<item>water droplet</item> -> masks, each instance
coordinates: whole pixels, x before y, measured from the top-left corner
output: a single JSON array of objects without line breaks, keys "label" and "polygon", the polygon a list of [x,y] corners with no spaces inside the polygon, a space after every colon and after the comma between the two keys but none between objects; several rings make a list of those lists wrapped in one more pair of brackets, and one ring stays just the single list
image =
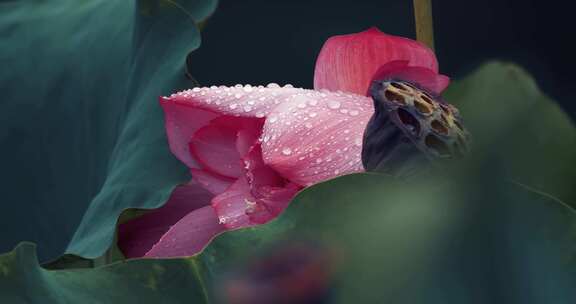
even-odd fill
[{"label": "water droplet", "polygon": [[270,88],[280,88],[280,86],[276,83],[270,83],[265,87]]},{"label": "water droplet", "polygon": [[206,95],[206,91],[203,91],[199,94],[203,96]]},{"label": "water droplet", "polygon": [[317,162],[318,164],[322,162],[323,160],[321,158],[317,158],[316,160],[316,164]]},{"label": "water droplet", "polygon": [[334,174],[337,175],[341,172],[337,169],[335,171],[334,169]]},{"label": "water droplet", "polygon": [[315,117],[318,115],[316,114],[318,113],[312,112],[308,114],[310,117]]},{"label": "water droplet", "polygon": [[210,86],[210,89],[217,89],[218,87],[214,85]]},{"label": "water droplet", "polygon": [[292,154],[292,150],[288,147],[285,147],[284,149],[283,147],[282,154],[287,156]]},{"label": "water droplet", "polygon": [[318,101],[316,99],[312,99],[308,101],[309,105],[314,106],[318,104]]},{"label": "water droplet", "polygon": [[348,110],[346,109],[341,109],[340,112],[344,114],[348,113]]},{"label": "water droplet", "polygon": [[297,107],[300,108],[305,108],[306,106],[306,104],[304,103],[300,103],[300,105],[299,103]]},{"label": "water droplet", "polygon": [[285,87],[283,88],[293,88],[293,85],[289,84],[287,84],[283,86]]},{"label": "water droplet", "polygon": [[258,118],[262,118],[266,115],[262,112],[258,112],[254,115]]},{"label": "water droplet", "polygon": [[199,92],[202,90],[198,87],[196,87],[191,90],[194,92]]},{"label": "water droplet", "polygon": [[259,100],[261,101],[263,101],[267,98],[265,97],[260,97]]},{"label": "water droplet", "polygon": [[359,111],[355,110],[353,110],[349,112],[350,116],[355,116],[359,115]]},{"label": "water droplet", "polygon": [[270,137],[266,135],[265,137],[264,135],[263,142],[265,142],[265,143],[269,141]]},{"label": "water droplet", "polygon": [[252,109],[252,107],[248,105],[247,105],[243,107],[244,111],[246,112],[250,112]]},{"label": "water droplet", "polygon": [[248,102],[249,105],[254,105],[255,103],[255,101],[251,100],[249,101]]},{"label": "water droplet", "polygon": [[356,138],[355,141],[355,145],[357,146],[361,146],[362,144],[362,138]]},{"label": "water droplet", "polygon": [[237,84],[233,87],[237,88],[241,88],[244,87],[240,84]]},{"label": "water droplet", "polygon": [[342,132],[345,134],[351,133],[350,132],[350,130],[347,129]]},{"label": "water droplet", "polygon": [[236,95],[235,93],[235,98],[238,99],[240,99],[243,95],[244,94],[237,93]]},{"label": "water droplet", "polygon": [[233,103],[229,105],[229,108],[232,109],[236,109],[238,105],[235,103]]},{"label": "water droplet", "polygon": [[276,122],[278,118],[275,116],[273,116],[269,118],[269,122],[272,123]]},{"label": "water droplet", "polygon": [[246,92],[251,92],[253,91],[253,87],[249,84],[247,84],[244,88],[243,90]]},{"label": "water droplet", "polygon": [[331,109],[336,109],[340,108],[341,105],[339,101],[334,100],[330,100],[329,102],[328,100],[328,107]]},{"label": "water droplet", "polygon": [[305,122],[305,127],[309,129],[310,129],[314,126],[310,123],[308,121],[306,124]]}]

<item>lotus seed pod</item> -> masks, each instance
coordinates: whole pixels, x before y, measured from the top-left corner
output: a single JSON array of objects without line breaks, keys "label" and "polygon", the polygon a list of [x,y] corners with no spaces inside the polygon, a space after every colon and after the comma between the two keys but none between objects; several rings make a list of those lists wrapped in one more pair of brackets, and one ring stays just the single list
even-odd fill
[{"label": "lotus seed pod", "polygon": [[404,176],[413,174],[437,160],[458,158],[463,156],[468,150],[468,144],[469,134],[463,126],[462,120],[458,111],[455,107],[442,100],[439,96],[435,96],[407,82],[388,80],[374,81],[371,87],[370,92],[374,102],[375,113],[370,120],[365,131],[363,141],[362,160],[364,167],[367,171],[375,171]]}]

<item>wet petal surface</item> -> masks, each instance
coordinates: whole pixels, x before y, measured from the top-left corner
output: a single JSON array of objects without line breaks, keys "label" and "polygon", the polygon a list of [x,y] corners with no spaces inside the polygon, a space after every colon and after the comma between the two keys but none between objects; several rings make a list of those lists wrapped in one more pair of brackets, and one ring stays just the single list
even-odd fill
[{"label": "wet petal surface", "polygon": [[284,103],[275,109],[266,120],[262,136],[262,150],[264,162],[287,179],[304,186],[308,186],[321,181],[345,174],[364,171],[361,162],[362,140],[364,130],[373,112],[372,98],[353,94],[315,91],[308,91],[292,96],[289,102]]},{"label": "wet petal surface", "polygon": [[291,95],[303,90],[288,85],[282,87],[277,84],[272,83],[266,86],[237,85],[232,87],[217,86],[188,89],[159,99],[165,114],[165,125],[171,151],[179,159],[191,168],[199,168],[198,164],[191,155],[189,148],[189,143],[195,133],[214,119],[222,116],[254,118],[260,119],[265,117],[274,108]]}]

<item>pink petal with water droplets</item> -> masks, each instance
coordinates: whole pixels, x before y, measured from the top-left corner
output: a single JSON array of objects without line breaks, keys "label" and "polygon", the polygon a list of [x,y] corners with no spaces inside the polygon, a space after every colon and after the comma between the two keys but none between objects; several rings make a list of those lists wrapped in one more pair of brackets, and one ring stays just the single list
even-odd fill
[{"label": "pink petal with water droplets", "polygon": [[290,95],[302,90],[287,85],[282,87],[272,83],[265,87],[261,86],[255,87],[248,85],[244,86],[224,87],[196,88],[179,92],[159,99],[165,113],[166,129],[171,150],[173,154],[190,168],[200,168],[189,152],[189,142],[195,132],[213,119],[220,116],[236,116],[252,118],[263,118],[275,107],[283,101]]},{"label": "pink petal with water droplets", "polygon": [[240,178],[229,188],[223,193],[215,197],[212,202],[220,220],[228,229],[232,229],[265,223],[274,218],[284,210],[291,200],[302,187],[285,179],[264,163],[259,145],[254,145],[244,159],[246,171],[244,176]]},{"label": "pink petal with water droplets", "polygon": [[289,102],[284,103],[275,109],[266,120],[262,136],[262,150],[264,162],[287,179],[304,186],[308,186],[340,175],[363,171],[361,159],[363,132],[373,112],[373,103],[371,98],[354,94],[313,91],[309,90],[303,93],[293,96]]},{"label": "pink petal with water droplets", "polygon": [[245,177],[242,177],[237,180],[224,192],[212,199],[212,204],[218,216],[219,222],[223,224],[228,229],[232,229],[241,227],[245,227],[253,225],[246,213],[247,206],[252,203],[254,200],[250,193],[250,189]]},{"label": "pink petal with water droplets", "polygon": [[223,192],[234,183],[235,179],[215,174],[204,170],[196,169],[191,169],[190,171],[193,179],[205,189],[211,192],[212,194],[217,195]]},{"label": "pink petal with water droplets", "polygon": [[131,258],[141,257],[152,248],[171,227],[189,213],[200,208],[208,206],[213,195],[194,182],[188,184],[176,187],[165,205],[139,217],[119,225],[118,236],[118,245],[126,257]]},{"label": "pink petal with water droplets", "polygon": [[154,257],[158,258],[190,256],[200,252],[210,241],[214,237],[225,230],[224,226],[220,225],[214,209],[210,206],[206,206],[195,210],[189,213],[171,227],[153,247],[146,253],[145,257]]},{"label": "pink petal with water droplets", "polygon": [[263,159],[260,145],[255,145],[246,156],[244,160],[246,171],[245,175],[252,195],[255,199],[256,203],[247,210],[249,217],[252,222],[262,224],[278,216],[288,205],[291,200],[302,187],[286,179],[280,175],[269,166],[265,164]]},{"label": "pink petal with water droplets", "polygon": [[428,68],[434,72],[438,72],[438,65],[434,52],[424,45],[416,41],[383,33],[376,28],[372,28],[363,32],[353,34],[334,36],[328,39],[321,50],[316,63],[314,78],[314,89],[326,89],[333,91],[339,90],[366,96],[372,79],[375,73],[381,66],[391,61],[400,60],[407,60],[411,66]]},{"label": "pink petal with water droplets", "polygon": [[449,85],[450,81],[449,77],[437,73],[427,68],[419,67],[414,67],[408,66],[408,61],[394,61],[382,66],[375,74],[373,80],[383,80],[390,79],[407,81],[420,87],[435,95],[438,95]]}]

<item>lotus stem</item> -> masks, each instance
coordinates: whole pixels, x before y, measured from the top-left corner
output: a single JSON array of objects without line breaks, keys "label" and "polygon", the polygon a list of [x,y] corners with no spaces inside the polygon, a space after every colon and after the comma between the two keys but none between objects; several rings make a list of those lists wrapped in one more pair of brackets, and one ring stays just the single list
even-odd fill
[{"label": "lotus stem", "polygon": [[433,29],[432,6],[432,0],[413,0],[414,12],[415,20],[416,36],[417,40],[425,44],[433,50],[434,50],[434,36]]}]

